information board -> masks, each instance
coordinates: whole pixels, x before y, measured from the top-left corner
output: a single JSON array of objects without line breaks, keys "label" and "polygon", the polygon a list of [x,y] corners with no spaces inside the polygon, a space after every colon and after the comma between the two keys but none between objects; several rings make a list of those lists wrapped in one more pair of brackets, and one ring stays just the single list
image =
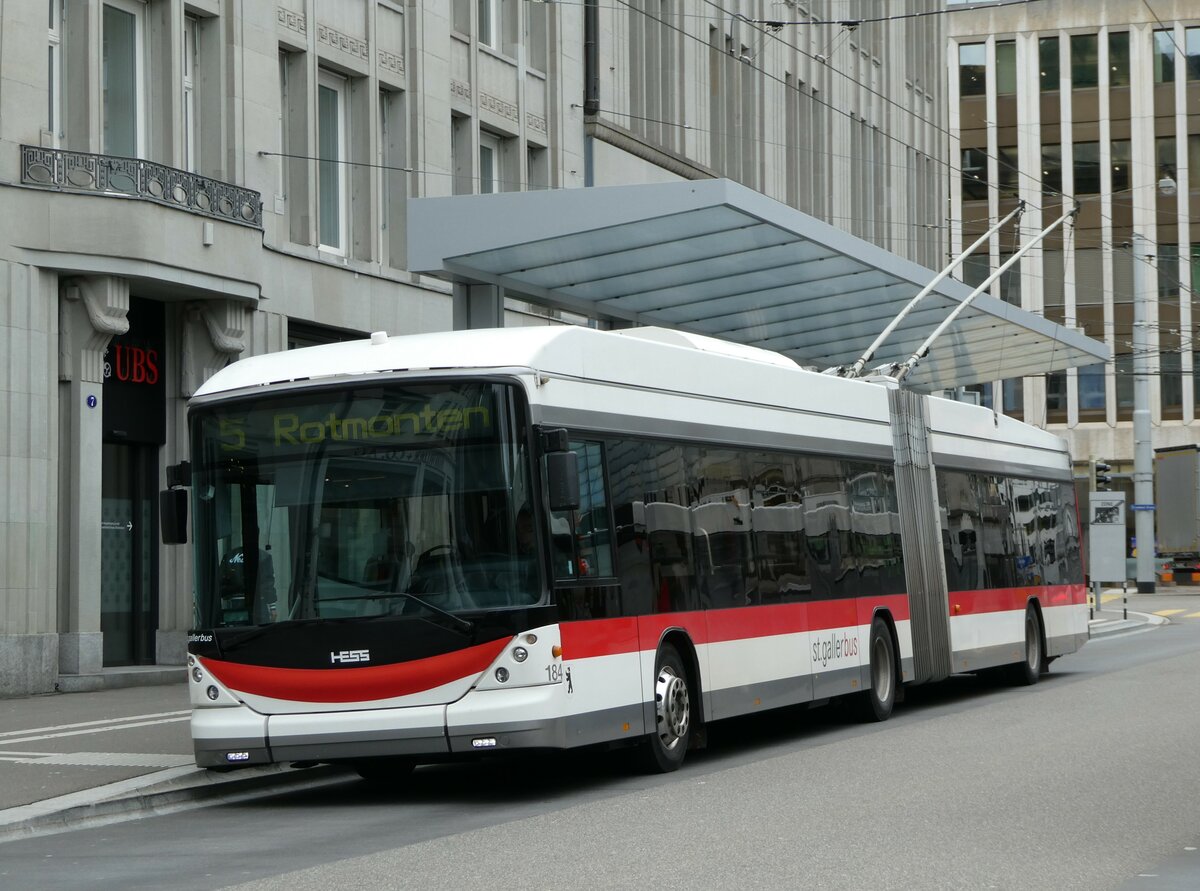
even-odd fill
[{"label": "information board", "polygon": [[1089,502],[1089,577],[1092,582],[1109,583],[1125,581],[1126,576],[1126,547],[1125,492],[1091,492]]}]

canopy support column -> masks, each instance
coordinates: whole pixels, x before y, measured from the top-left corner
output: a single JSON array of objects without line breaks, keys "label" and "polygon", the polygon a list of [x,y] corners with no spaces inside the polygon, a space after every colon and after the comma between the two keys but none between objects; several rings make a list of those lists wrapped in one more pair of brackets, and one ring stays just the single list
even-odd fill
[{"label": "canopy support column", "polygon": [[453,330],[459,330],[504,327],[504,288],[495,285],[456,281],[453,285]]}]

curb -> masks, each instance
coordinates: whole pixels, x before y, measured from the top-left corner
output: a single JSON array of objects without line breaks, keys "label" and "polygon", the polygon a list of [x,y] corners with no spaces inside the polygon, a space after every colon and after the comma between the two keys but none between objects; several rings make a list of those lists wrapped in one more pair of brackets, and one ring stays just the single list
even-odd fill
[{"label": "curb", "polygon": [[345,768],[328,765],[306,768],[272,765],[224,773],[196,767],[173,768],[103,786],[0,811],[0,844],[20,839],[113,823],[150,813],[161,815],[185,810],[204,804],[237,802],[253,797],[265,791],[278,792],[311,789],[344,780],[350,775]]},{"label": "curb", "polygon": [[1089,621],[1089,637],[1093,639],[1141,630],[1147,630],[1170,623],[1166,617],[1129,610],[1128,614],[1131,618],[1094,619]]}]

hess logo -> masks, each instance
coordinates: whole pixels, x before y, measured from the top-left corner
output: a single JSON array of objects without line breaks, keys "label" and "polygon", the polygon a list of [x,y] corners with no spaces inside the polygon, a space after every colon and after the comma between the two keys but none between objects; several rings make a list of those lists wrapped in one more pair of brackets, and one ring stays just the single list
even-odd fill
[{"label": "hess logo", "polygon": [[332,664],[340,664],[363,663],[370,661],[370,657],[369,650],[363,649],[359,650],[346,650],[331,652],[330,657]]}]

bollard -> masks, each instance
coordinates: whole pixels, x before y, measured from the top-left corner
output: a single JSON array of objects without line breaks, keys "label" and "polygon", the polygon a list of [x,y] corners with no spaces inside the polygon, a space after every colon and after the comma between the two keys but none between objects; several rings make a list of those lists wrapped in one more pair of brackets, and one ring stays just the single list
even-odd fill
[{"label": "bollard", "polygon": [[1128,619],[1127,601],[1128,579],[1123,582],[1122,594],[1123,604],[1123,619]]}]

